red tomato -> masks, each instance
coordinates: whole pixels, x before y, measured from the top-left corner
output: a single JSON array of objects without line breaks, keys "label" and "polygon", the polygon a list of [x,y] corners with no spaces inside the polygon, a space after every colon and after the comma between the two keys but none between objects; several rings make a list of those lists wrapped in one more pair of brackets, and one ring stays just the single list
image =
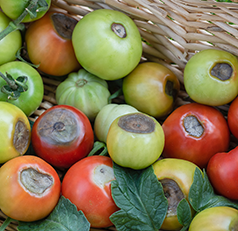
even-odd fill
[{"label": "red tomato", "polygon": [[230,199],[237,200],[238,200],[238,177],[237,179],[238,173],[238,147],[237,147],[228,152],[228,153],[224,152],[218,153],[213,156],[208,163],[207,168],[207,173],[210,181],[216,192]]},{"label": "red tomato", "polygon": [[232,134],[238,139],[238,97],[236,97],[232,102],[230,105],[228,112],[227,118],[228,124],[229,127]]},{"label": "red tomato", "polygon": [[66,14],[59,12],[48,11],[42,18],[31,23],[27,29],[25,38],[28,54],[30,59],[33,64],[40,65],[38,69],[49,75],[60,76],[65,75],[80,68],[80,66],[76,58],[72,44],[71,35],[72,37],[72,32],[77,22],[77,20]]},{"label": "red tomato", "polygon": [[42,114],[38,118],[33,125],[32,130],[32,146],[35,152],[38,156],[42,158],[49,163],[56,167],[63,168],[68,168],[76,162],[84,157],[89,154],[93,146],[94,142],[94,135],[91,123],[84,113],[78,109],[72,106],[66,105],[57,105],[47,110]]},{"label": "red tomato", "polygon": [[26,155],[13,158],[0,167],[0,208],[3,212],[3,213],[12,218],[21,221],[25,221],[29,222],[38,220],[48,216],[57,204],[60,196],[61,187],[61,183],[58,175],[54,168],[46,162],[40,158],[35,156]]},{"label": "red tomato", "polygon": [[84,158],[73,165],[66,173],[63,179],[62,184],[62,195],[67,198],[76,205],[78,210],[82,210],[87,219],[90,223],[91,227],[100,228],[107,227],[113,225],[109,218],[111,214],[118,210],[118,208],[115,204],[111,195],[111,181],[115,179],[113,171],[113,163],[110,157],[97,155]]},{"label": "red tomato", "polygon": [[227,151],[229,146],[230,138],[230,133],[227,122],[224,117],[223,114],[213,107],[196,103],[192,103],[185,105],[181,106],[173,111],[166,119],[162,125],[165,135],[165,145],[162,156],[168,157],[184,159],[193,162],[201,168],[205,167],[212,156],[218,152]]}]

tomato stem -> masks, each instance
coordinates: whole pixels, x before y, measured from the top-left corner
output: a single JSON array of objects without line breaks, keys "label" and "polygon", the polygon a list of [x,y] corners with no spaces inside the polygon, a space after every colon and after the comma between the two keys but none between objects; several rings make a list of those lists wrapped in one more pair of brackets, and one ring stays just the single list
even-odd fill
[{"label": "tomato stem", "polygon": [[17,221],[9,217],[6,218],[6,219],[0,227],[0,231],[5,231],[5,230],[11,222],[15,221]]},{"label": "tomato stem", "polygon": [[[19,30],[23,30],[25,28],[24,24],[21,24],[21,23],[27,14],[31,14],[29,15],[33,18],[37,16],[37,12],[44,10],[46,10],[48,6],[47,2],[44,0],[30,0],[30,1],[29,5],[25,8],[21,15],[16,19],[10,22],[8,26],[0,33],[0,40],[1,40],[6,36],[12,32],[19,29]],[[40,2],[40,5],[43,7],[37,8],[37,3]]]}]

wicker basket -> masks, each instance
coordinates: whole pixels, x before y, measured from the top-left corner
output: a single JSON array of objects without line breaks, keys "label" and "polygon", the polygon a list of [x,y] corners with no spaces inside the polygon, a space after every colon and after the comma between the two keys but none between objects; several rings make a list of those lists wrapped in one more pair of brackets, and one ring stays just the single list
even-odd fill
[{"label": "wicker basket", "polygon": [[[233,3],[223,2],[217,2],[214,0],[152,0],[52,0],[52,6],[80,18],[92,11],[98,9],[105,8],[117,10],[123,12],[132,18],[136,24],[140,32],[143,39],[143,53],[142,60],[156,62],[162,64],[172,70],[178,78],[181,84],[181,90],[176,102],[175,107],[191,102],[191,100],[184,90],[183,83],[183,70],[188,60],[198,51],[211,48],[225,50],[237,56],[238,56],[238,7],[237,0],[233,0]],[[39,108],[30,116],[30,120],[35,121],[39,115],[51,107],[57,104],[55,98],[55,91],[60,81],[44,77],[43,78],[45,89],[45,94],[42,102]],[[17,230],[17,223],[13,223],[5,230]],[[224,105],[218,108],[226,113],[230,105]],[[6,216],[0,212],[0,227]],[[231,142],[231,146],[237,146],[237,141],[233,138]]]}]

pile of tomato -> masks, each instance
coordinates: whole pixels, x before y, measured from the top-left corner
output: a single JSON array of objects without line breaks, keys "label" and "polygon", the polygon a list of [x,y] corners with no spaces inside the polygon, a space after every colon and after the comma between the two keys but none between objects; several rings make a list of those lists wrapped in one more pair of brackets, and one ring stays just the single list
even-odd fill
[{"label": "pile of tomato", "polygon": [[[188,199],[189,191],[193,181],[195,169],[205,170],[216,193],[232,201],[238,200],[237,168],[238,158],[238,147],[231,146],[231,139],[238,141],[238,60],[232,53],[217,49],[204,50],[197,53],[186,63],[183,84],[169,68],[161,64],[144,60],[142,42],[139,31],[132,19],[122,12],[106,9],[95,10],[80,18],[52,7],[50,0],[32,1],[12,0],[0,0],[0,32],[5,32],[7,27],[10,31],[0,39],[0,136],[2,140],[0,147],[0,210],[10,218],[20,221],[32,222],[45,218],[53,211],[61,196],[67,198],[82,211],[93,228],[105,228],[113,225],[110,216],[119,209],[111,194],[111,183],[115,178],[113,170],[113,163],[127,169],[142,170],[152,166],[155,175],[163,187],[170,206],[160,229],[166,230],[180,230],[182,226],[177,217],[177,207],[181,199]],[[214,211],[206,209],[195,216],[189,227],[190,231],[202,230],[201,225],[208,231],[214,222],[226,230],[237,225],[238,210],[230,207],[217,207]],[[31,124],[29,118],[41,104],[44,94],[43,77],[62,80],[55,92],[56,105],[46,110]],[[191,102],[175,108],[175,103],[182,88],[187,92]],[[120,96],[123,102],[118,104],[112,100]],[[228,109],[225,113],[219,108],[228,104]],[[225,219],[213,220],[220,215]],[[62,177],[58,174],[59,170],[65,173]],[[116,90],[109,88],[114,85],[118,86]],[[23,50],[28,55],[21,56]],[[29,148],[35,151],[29,154]]]}]

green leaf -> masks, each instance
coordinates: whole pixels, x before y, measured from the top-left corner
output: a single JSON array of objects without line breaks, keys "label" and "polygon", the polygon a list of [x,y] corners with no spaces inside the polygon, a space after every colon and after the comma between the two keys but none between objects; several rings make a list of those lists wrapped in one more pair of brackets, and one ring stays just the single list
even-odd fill
[{"label": "green leaf", "polygon": [[203,170],[203,174],[198,168],[195,170],[193,183],[190,189],[189,194],[189,201],[194,210],[198,213],[205,209],[210,207],[223,206],[227,206],[232,207],[238,209],[238,203],[230,200],[222,196],[215,194],[213,188],[205,171],[206,170]]},{"label": "green leaf", "polygon": [[110,219],[113,223],[118,231],[125,230],[123,231],[134,230],[141,230],[145,231],[159,230],[164,220],[167,213],[168,205],[168,201],[164,195],[163,188],[161,184],[154,173],[152,166],[142,170],[135,170],[127,168],[123,168],[114,163],[114,172],[116,180],[112,181],[111,185],[113,198],[116,204],[120,209],[120,210],[111,215]]},{"label": "green leaf", "polygon": [[77,230],[84,231],[89,231],[90,229],[90,224],[87,220],[82,211],[77,211],[77,207],[73,204],[67,199],[62,196],[61,197],[58,204],[50,215],[46,218],[42,220],[34,222],[19,222],[18,229],[20,231],[45,231],[49,230],[54,231],[73,231]]},{"label": "green leaf", "polygon": [[192,218],[192,213],[191,208],[187,200],[185,198],[183,199],[179,202],[179,203],[177,207],[177,215],[179,223],[183,225],[184,227],[188,227],[191,222],[193,217]]}]

